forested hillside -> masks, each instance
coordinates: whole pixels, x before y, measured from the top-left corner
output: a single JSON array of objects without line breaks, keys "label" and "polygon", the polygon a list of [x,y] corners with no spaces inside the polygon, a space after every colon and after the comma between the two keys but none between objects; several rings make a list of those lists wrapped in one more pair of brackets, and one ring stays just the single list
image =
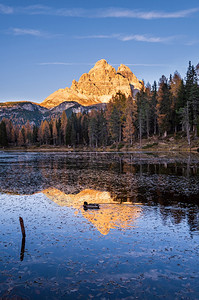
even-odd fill
[{"label": "forested hillside", "polygon": [[29,120],[24,126],[15,125],[8,119],[3,119],[0,124],[0,146],[9,146],[52,145],[85,146],[96,147],[117,146],[120,144],[133,145],[134,142],[139,140],[140,146],[142,145],[142,139],[152,136],[166,137],[169,133],[175,135],[180,131],[186,136],[188,145],[191,146],[191,138],[196,140],[199,135],[199,88],[197,74],[198,66],[194,67],[190,61],[185,79],[183,79],[177,71],[167,79],[164,75],[160,78],[158,83],[154,82],[153,85],[147,84],[137,93],[135,98],[127,97],[120,92],[116,93],[106,107],[100,110],[95,110],[82,113],[73,113],[68,119],[64,110],[61,117],[42,121],[40,126],[30,125]]}]

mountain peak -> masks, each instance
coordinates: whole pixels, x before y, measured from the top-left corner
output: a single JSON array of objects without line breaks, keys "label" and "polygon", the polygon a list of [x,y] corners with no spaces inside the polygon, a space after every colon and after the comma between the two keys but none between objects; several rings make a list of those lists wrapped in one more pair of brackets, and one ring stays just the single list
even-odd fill
[{"label": "mountain peak", "polygon": [[121,64],[118,68],[117,72],[119,73],[121,71],[127,71],[132,73],[132,72],[129,67],[123,64]]},{"label": "mountain peak", "polygon": [[93,68],[87,73],[85,73],[80,77],[79,81],[73,80],[72,84],[70,88],[60,89],[52,94],[44,100],[41,104],[43,106],[49,108],[56,106],[65,101],[73,101],[77,102],[82,105],[88,106],[100,103],[108,103],[114,94],[115,95],[119,90],[127,96],[133,96],[133,89],[138,89],[138,90],[142,88],[142,84],[132,72],[128,66],[121,64],[116,72],[115,68],[109,64],[105,59],[100,59],[102,60],[97,61]]},{"label": "mountain peak", "polygon": [[97,61],[95,64],[94,68],[103,67],[108,65],[107,61],[104,59],[100,59],[102,60]]}]

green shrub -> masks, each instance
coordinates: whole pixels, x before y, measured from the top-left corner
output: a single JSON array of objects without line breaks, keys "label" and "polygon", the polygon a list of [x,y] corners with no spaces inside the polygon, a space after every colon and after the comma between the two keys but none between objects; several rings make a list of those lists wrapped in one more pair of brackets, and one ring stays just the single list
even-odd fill
[{"label": "green shrub", "polygon": [[142,149],[148,149],[158,145],[158,143],[156,142],[152,144],[148,144],[142,147]]},{"label": "green shrub", "polygon": [[118,150],[119,150],[124,147],[124,144],[123,143],[119,143],[118,146]]},{"label": "green shrub", "polygon": [[115,149],[116,147],[116,145],[114,144],[112,145],[111,145],[110,149]]}]

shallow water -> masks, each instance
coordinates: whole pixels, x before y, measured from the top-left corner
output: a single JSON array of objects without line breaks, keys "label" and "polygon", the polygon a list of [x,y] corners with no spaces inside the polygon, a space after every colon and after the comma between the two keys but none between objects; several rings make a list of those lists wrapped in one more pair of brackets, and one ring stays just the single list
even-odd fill
[{"label": "shallow water", "polygon": [[[60,153],[8,153],[0,152],[0,201],[1,205],[0,224],[0,298],[45,299],[73,298],[118,299],[199,299],[199,294],[199,180],[199,156],[197,155],[138,153],[132,154]],[[100,209],[84,211],[82,205],[84,201],[92,203],[100,203]],[[22,240],[19,222],[19,216],[23,217],[26,231],[26,239]]]}]

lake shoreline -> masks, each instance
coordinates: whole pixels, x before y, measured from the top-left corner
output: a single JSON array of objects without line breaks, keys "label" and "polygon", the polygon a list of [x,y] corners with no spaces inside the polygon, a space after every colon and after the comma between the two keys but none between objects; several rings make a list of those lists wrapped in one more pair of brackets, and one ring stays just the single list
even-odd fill
[{"label": "lake shoreline", "polygon": [[139,153],[152,152],[156,153],[155,152],[159,153],[163,152],[168,153],[174,152],[193,153],[199,153],[199,148],[196,147],[192,148],[168,148],[164,147],[152,148],[153,147],[145,148],[136,148],[120,149],[114,148],[116,149],[110,149],[110,147],[104,148],[95,148],[83,147],[79,147],[71,148],[73,147],[55,146],[51,146],[47,145],[49,146],[31,147],[0,147],[0,151],[11,152],[15,151],[16,152],[20,151],[25,152],[63,152],[70,153],[74,152],[91,153],[123,153],[125,154],[130,153],[134,153],[141,152]]},{"label": "lake shoreline", "polygon": [[109,146],[92,147],[85,145],[70,146],[58,145],[48,145],[50,144],[39,145],[39,143],[34,145],[30,145],[16,146],[10,145],[6,147],[0,147],[0,151],[16,151],[39,152],[69,152],[67,153],[76,152],[82,152],[89,153],[87,152],[112,153],[117,152],[121,153],[150,152],[176,152],[195,153],[199,153],[199,137],[192,138],[191,142],[191,146],[190,148],[187,142],[187,139],[184,137],[177,138],[172,135],[165,138],[161,137],[155,137],[153,136],[147,139],[143,139],[141,144],[137,141],[134,142],[132,146],[128,144],[124,143],[115,143]]}]

